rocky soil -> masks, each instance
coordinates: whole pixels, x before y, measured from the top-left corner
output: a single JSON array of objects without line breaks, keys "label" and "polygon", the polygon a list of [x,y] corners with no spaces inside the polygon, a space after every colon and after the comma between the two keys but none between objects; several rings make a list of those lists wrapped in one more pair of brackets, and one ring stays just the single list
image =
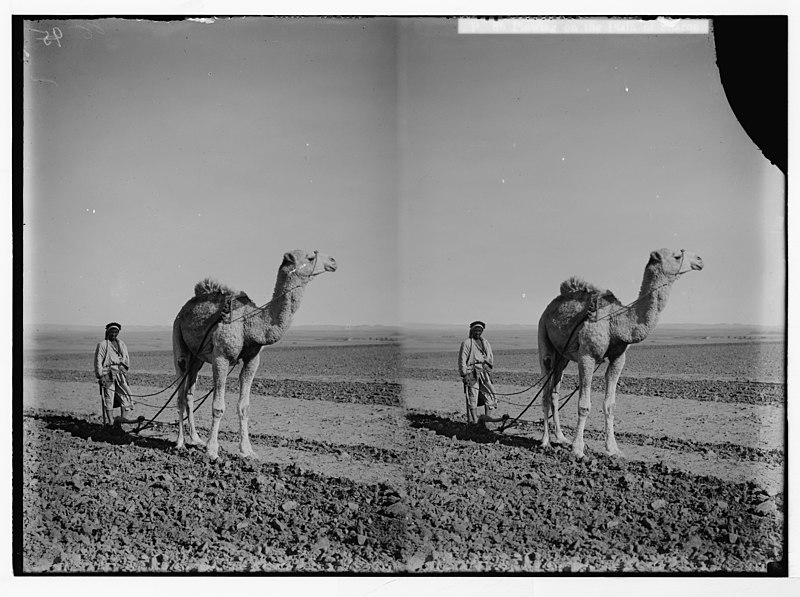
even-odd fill
[{"label": "rocky soil", "polygon": [[[692,400],[738,403],[773,405],[783,405],[785,401],[785,386],[781,383],[715,380],[687,380],[644,377],[625,377],[618,382],[618,393],[679,398],[688,398]],[[528,387],[532,386],[540,379],[539,375],[508,372],[500,372],[492,379],[499,384],[509,384]],[[410,378],[444,381],[452,380],[454,372],[435,369],[408,369],[407,373]],[[602,368],[593,379],[593,392],[602,393],[605,384]],[[577,386],[578,380],[577,375],[565,374],[562,382],[566,387],[573,388]]]},{"label": "rocky soil", "polygon": [[[24,417],[24,488],[23,511],[25,570],[59,572],[151,572],[262,571],[271,572],[334,571],[387,572],[395,570],[404,542],[404,521],[391,508],[402,498],[389,484],[361,485],[341,479],[333,480],[294,465],[282,466],[237,458],[221,458],[211,463],[200,450],[177,454],[169,441],[146,439],[68,415],[49,413]],[[386,457],[378,451],[364,456],[378,459]]]},{"label": "rocky soil", "polygon": [[665,466],[591,456],[577,462],[566,448],[542,453],[527,441],[467,431],[464,426],[434,415],[410,415],[411,427],[427,431],[412,438],[407,455],[409,464],[409,536],[416,548],[408,565],[426,570],[489,570],[547,572],[608,572],[631,571],[664,572],[707,571],[766,572],[768,564],[781,558],[783,495],[772,497],[752,483],[730,484],[708,477],[699,477]]},{"label": "rocky soil", "polygon": [[[236,457],[237,428],[233,401],[223,424],[221,458],[211,463],[200,448],[179,452],[174,449],[174,412],[141,434],[100,426],[96,383],[80,362],[86,355],[45,355],[25,361],[26,394],[18,414],[21,450],[17,479],[21,528],[19,566],[26,573],[122,572],[281,572],[434,573],[446,572],[782,574],[785,541],[784,494],[749,480],[733,482],[714,474],[717,461],[783,468],[784,450],[760,439],[724,442],[708,439],[701,424],[688,439],[679,428],[665,434],[618,426],[618,442],[650,450],[654,458],[611,459],[590,450],[584,460],[575,461],[568,448],[539,449],[540,423],[521,422],[513,434],[470,428],[464,424],[457,390],[445,408],[430,397],[453,372],[431,358],[407,358],[403,370],[396,348],[378,347],[274,350],[264,361],[252,393],[271,399],[254,401],[250,437],[262,460]],[[785,403],[785,387],[779,381],[732,379],[721,369],[707,368],[706,379],[682,380],[635,368],[619,392],[681,400],[715,409],[757,408],[780,412]],[[146,394],[172,382],[169,354],[152,353],[131,374],[135,393]],[[713,452],[703,475],[659,459],[658,455]],[[536,374],[509,370],[498,372],[498,382],[523,385]],[[404,381],[410,382],[429,408],[410,408],[403,395]],[[139,398],[142,414],[154,414],[143,405],[164,397]],[[589,429],[586,438],[600,439],[599,431]],[[200,432],[207,435],[207,416]]]}]

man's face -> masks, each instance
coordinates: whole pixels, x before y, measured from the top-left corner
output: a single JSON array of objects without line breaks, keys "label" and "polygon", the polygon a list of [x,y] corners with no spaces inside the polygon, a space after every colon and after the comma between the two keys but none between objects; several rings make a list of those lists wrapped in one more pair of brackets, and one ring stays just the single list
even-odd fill
[{"label": "man's face", "polygon": [[472,338],[477,339],[481,337],[483,329],[479,327],[475,327],[471,329],[471,334]]},{"label": "man's face", "polygon": [[113,341],[114,339],[115,341],[118,335],[118,331],[113,329],[108,331],[108,339]]}]

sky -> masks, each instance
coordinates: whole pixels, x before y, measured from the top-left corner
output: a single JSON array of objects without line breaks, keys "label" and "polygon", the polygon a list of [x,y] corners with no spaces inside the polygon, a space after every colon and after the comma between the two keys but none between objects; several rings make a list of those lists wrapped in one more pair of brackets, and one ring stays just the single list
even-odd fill
[{"label": "sky", "polygon": [[545,306],[558,294],[560,282],[574,274],[615,293],[625,304],[636,299],[650,251],[663,247],[685,249],[703,256],[705,269],[680,278],[659,321],[671,323],[784,323],[784,178],[744,133],[728,105],[715,64],[712,38],[702,35],[457,35],[450,22],[424,22],[404,32],[400,62],[407,77],[401,82],[403,186],[401,202],[402,305],[405,321],[526,323],[535,325]]},{"label": "sky", "polygon": [[[395,29],[390,20],[348,21],[247,18],[206,23],[105,19],[97,21],[46,21],[26,23],[24,266],[25,322],[89,325],[115,320],[133,325],[170,325],[197,281],[209,275],[246,293],[259,305],[269,300],[284,252],[299,248],[321,251],[337,259],[339,271],[316,278],[308,287],[294,324],[397,324],[396,156]],[[46,35],[58,27],[61,38],[45,45]]]},{"label": "sky", "polygon": [[635,300],[650,251],[666,246],[701,254],[707,266],[678,280],[660,322],[784,324],[784,178],[745,134],[730,109],[714,63],[713,39],[708,35],[463,35],[454,19],[276,19],[252,17],[206,23],[114,19],[25,23],[24,324],[102,325],[111,319],[134,325],[169,325],[198,280],[209,275],[246,292],[260,305],[269,299],[283,252],[296,248],[316,249],[336,257],[340,270],[312,281],[294,325],[463,324],[478,318],[490,323],[534,325],[564,279],[577,274],[628,302]]}]

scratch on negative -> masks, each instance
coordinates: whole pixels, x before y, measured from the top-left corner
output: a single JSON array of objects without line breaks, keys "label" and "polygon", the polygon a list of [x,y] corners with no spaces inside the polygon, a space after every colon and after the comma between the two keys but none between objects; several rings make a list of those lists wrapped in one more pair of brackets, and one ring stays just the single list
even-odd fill
[{"label": "scratch on negative", "polygon": [[34,82],[47,83],[54,84],[52,85],[58,86],[58,84],[54,81],[49,79],[45,79],[35,78],[33,80]]},{"label": "scratch on negative", "polygon": [[391,584],[400,579],[391,579],[385,582],[378,587],[375,588],[371,590],[364,594],[364,597],[376,591],[385,587],[389,584]]}]

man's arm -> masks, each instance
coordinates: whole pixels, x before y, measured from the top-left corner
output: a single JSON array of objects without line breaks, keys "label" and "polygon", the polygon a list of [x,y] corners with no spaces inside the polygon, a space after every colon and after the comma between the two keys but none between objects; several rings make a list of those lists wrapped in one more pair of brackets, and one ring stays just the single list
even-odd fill
[{"label": "man's arm", "polygon": [[461,345],[459,352],[459,357],[458,368],[459,374],[462,378],[472,372],[472,367],[469,366],[468,362],[470,350],[470,341],[464,341]]},{"label": "man's arm", "polygon": [[106,372],[103,365],[105,359],[106,353],[106,341],[98,343],[95,353],[94,366],[94,370],[95,374],[98,379],[102,377]]},{"label": "man's arm", "polygon": [[129,355],[127,347],[123,341],[119,341],[121,349],[122,355],[122,364],[127,371],[130,367],[130,362]]}]

